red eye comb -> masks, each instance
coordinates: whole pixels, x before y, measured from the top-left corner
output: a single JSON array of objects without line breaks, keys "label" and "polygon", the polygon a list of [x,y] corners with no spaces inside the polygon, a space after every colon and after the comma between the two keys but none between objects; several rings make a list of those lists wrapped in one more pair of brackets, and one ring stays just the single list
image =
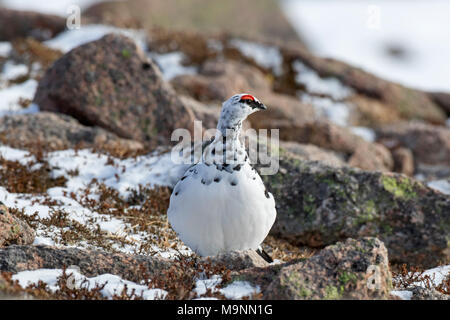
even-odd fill
[{"label": "red eye comb", "polygon": [[250,100],[255,101],[255,98],[251,95],[245,95],[241,97],[241,100]]}]

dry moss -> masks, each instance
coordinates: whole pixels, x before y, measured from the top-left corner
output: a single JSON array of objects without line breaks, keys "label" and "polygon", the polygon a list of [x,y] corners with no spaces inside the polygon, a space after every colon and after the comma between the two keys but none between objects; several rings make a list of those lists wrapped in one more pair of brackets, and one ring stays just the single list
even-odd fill
[{"label": "dry moss", "polygon": [[44,193],[48,189],[53,187],[65,185],[66,181],[65,177],[53,178],[50,175],[50,170],[48,164],[45,162],[31,162],[27,165],[23,165],[17,161],[10,161],[0,157],[0,185],[5,187],[9,192],[16,193],[32,193],[30,194]]}]

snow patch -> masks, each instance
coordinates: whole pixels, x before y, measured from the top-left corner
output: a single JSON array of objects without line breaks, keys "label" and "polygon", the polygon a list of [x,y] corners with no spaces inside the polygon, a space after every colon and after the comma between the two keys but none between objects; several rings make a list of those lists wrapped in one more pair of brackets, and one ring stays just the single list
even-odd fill
[{"label": "snow patch", "polygon": [[245,56],[253,59],[257,63],[263,67],[267,69],[271,69],[275,75],[280,75],[282,72],[282,68],[283,58],[278,48],[274,46],[265,45],[253,42],[243,40],[239,39],[233,39],[229,42],[231,46],[239,50]]},{"label": "snow patch", "polygon": [[300,100],[305,103],[311,104],[314,108],[318,116],[321,116],[326,118],[332,122],[341,126],[347,126],[350,113],[349,107],[346,103],[340,102],[336,102],[329,98],[312,96],[307,94],[300,94]]},{"label": "snow patch", "polygon": [[33,79],[30,79],[22,83],[13,85],[2,90],[0,90],[0,117],[11,114],[17,114],[34,113],[38,111],[38,105],[32,104],[27,108],[23,108],[20,104],[20,99],[32,100],[38,85],[37,81]]},{"label": "snow patch", "polygon": [[259,286],[254,286],[250,283],[246,281],[235,281],[223,288],[219,289],[217,287],[222,281],[222,277],[215,275],[208,279],[201,278],[197,279],[196,284],[194,291],[197,295],[198,299],[203,299],[201,296],[205,294],[209,290],[213,293],[218,292],[224,295],[228,299],[241,299],[245,297],[250,297],[254,294],[260,293],[260,289]]},{"label": "snow patch", "polygon": [[[114,295],[120,295],[126,287],[126,291],[128,295],[132,295],[133,289],[137,297],[141,296],[145,300],[165,299],[167,292],[161,289],[149,289],[147,285],[142,285],[123,279],[117,275],[105,274],[90,278],[84,276],[75,268],[73,269],[67,269],[65,274],[70,275],[70,283],[67,285],[71,285],[75,288],[83,288],[91,290],[99,286],[105,285],[103,289],[100,292],[104,298],[112,299]],[[49,289],[53,292],[59,289],[58,280],[63,274],[63,269],[39,269],[37,270],[20,272],[12,276],[12,280],[17,280],[20,286],[24,288],[33,284],[38,284],[39,281],[46,283]]]},{"label": "snow patch", "polygon": [[133,39],[140,48],[145,51],[147,47],[146,42],[146,36],[144,31],[128,29],[124,29],[103,25],[83,25],[80,29],[68,30],[61,33],[52,39],[44,42],[45,45],[51,48],[59,50],[65,53],[73,49],[74,48],[99,39],[106,35],[111,33],[123,35]]},{"label": "snow patch", "polygon": [[152,51],[149,55],[152,59],[156,61],[162,72],[163,76],[165,80],[169,81],[177,76],[187,74],[197,74],[197,68],[193,66],[184,66],[182,63],[186,56],[181,52],[172,52],[168,53],[160,54],[153,52]]},{"label": "snow patch", "polygon": [[293,68],[297,73],[296,78],[296,82],[306,87],[308,93],[313,94],[326,95],[330,97],[334,100],[342,100],[348,97],[353,93],[352,89],[344,85],[336,78],[329,77],[327,78],[321,78],[317,73],[317,72],[307,66],[298,60],[293,62]]},{"label": "snow patch", "polygon": [[12,50],[12,46],[10,42],[2,41],[0,43],[0,57],[5,57],[5,58],[9,56]]},{"label": "snow patch", "polygon": [[223,295],[228,299],[241,299],[244,297],[250,297],[254,294],[260,293],[260,289],[258,286],[254,286],[250,283],[246,281],[235,281],[231,283],[231,284],[220,290]]},{"label": "snow patch", "polygon": [[23,165],[26,165],[35,160],[34,156],[31,156],[28,151],[24,151],[22,150],[16,149],[6,146],[0,145],[0,157],[8,161],[17,161]]},{"label": "snow patch", "polygon": [[411,300],[412,296],[412,292],[407,290],[394,290],[390,292],[391,294],[399,297],[403,300]]},{"label": "snow patch", "polygon": [[29,70],[27,66],[24,64],[16,64],[11,61],[8,61],[4,64],[2,72],[0,75],[0,79],[9,80],[13,80],[23,76],[27,75]]},{"label": "snow patch", "polygon": [[[447,266],[442,266],[430,269],[422,273],[422,277],[429,276],[430,280],[434,286],[439,286],[446,278],[450,273],[450,265],[445,265]],[[397,296],[398,296],[404,300],[410,300],[412,297],[412,292],[409,290],[395,290],[390,293]],[[413,286],[417,286],[421,287],[426,288],[426,284],[425,281],[419,281],[410,285]]]},{"label": "snow patch", "polygon": [[448,195],[450,195],[450,182],[447,180],[442,179],[440,180],[436,180],[428,182],[427,185],[431,188],[441,192],[442,193]]},{"label": "snow patch", "polygon": [[205,294],[209,290],[213,291],[211,292],[216,292],[217,290],[217,285],[218,285],[222,282],[222,278],[221,277],[217,275],[213,275],[211,278],[207,279],[197,279],[196,283],[196,287],[194,288],[194,292],[196,293],[198,297],[200,297]]},{"label": "snow patch", "polygon": [[376,138],[376,134],[374,130],[370,128],[364,127],[351,127],[350,129],[354,134],[359,136],[365,140],[369,142],[375,142]]},{"label": "snow patch", "polygon": [[[66,187],[69,192],[76,192],[87,187],[87,186],[94,178],[109,187],[116,189],[125,198],[130,194],[129,189],[134,189],[140,184],[144,186],[172,186],[176,183],[183,173],[183,166],[175,165],[171,160],[171,152],[161,155],[149,155],[126,159],[122,160],[100,154],[93,153],[87,149],[76,151],[69,149],[70,150],[57,151],[49,154],[47,160],[51,167],[56,168],[51,172],[54,177],[65,176],[68,180]],[[72,176],[68,173],[78,171],[78,175]]]}]

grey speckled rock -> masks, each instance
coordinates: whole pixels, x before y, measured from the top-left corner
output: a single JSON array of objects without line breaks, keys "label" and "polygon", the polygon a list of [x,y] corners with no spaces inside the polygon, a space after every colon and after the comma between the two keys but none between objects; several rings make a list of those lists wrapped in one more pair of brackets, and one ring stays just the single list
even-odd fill
[{"label": "grey speckled rock", "polygon": [[261,269],[261,268],[248,269],[233,275],[231,279],[248,281],[255,285],[260,286],[264,299],[293,299],[297,300],[336,299],[387,299],[391,288],[391,278],[389,268],[387,251],[383,243],[375,238],[365,238],[360,240],[350,239],[325,248],[311,258],[281,265],[276,265]]},{"label": "grey speckled rock", "polygon": [[392,262],[434,267],[442,261],[448,260],[448,247],[450,231],[450,196],[438,192],[406,176],[397,174],[365,171],[348,167],[336,168],[313,162],[297,160],[285,152],[281,155],[279,172],[271,176],[262,176],[265,184],[275,197],[278,215],[274,226],[271,231],[273,235],[286,239],[294,244],[321,247],[349,238],[359,238],[367,236],[375,236],[384,242],[389,251],[389,255]]},{"label": "grey speckled rock", "polygon": [[102,251],[92,250],[84,250],[73,248],[68,248],[60,249],[41,245],[37,246],[21,246],[13,245],[0,250],[0,271],[16,273],[21,271],[45,268],[52,269],[59,269],[73,265],[78,266],[84,275],[90,277],[107,273],[115,274],[131,281],[140,281],[144,278],[141,270],[145,270],[147,275],[151,276],[163,269],[168,268],[173,264],[169,260],[157,257],[139,256],[134,256],[121,253],[107,253]]},{"label": "grey speckled rock", "polygon": [[432,289],[428,289],[420,287],[414,287],[412,290],[412,295],[411,300],[450,300],[450,296],[441,293],[436,290]]},{"label": "grey speckled rock", "polygon": [[239,270],[256,267],[265,267],[269,265],[262,257],[253,250],[246,250],[244,251],[234,251],[226,253],[220,254],[217,256],[204,258],[204,260],[208,261],[208,259],[213,263],[224,265],[227,269],[232,270]]},{"label": "grey speckled rock", "polygon": [[192,111],[182,104],[170,86],[164,81],[156,65],[150,60],[145,55],[130,38],[120,35],[109,34],[99,40],[88,43],[74,49],[63,56],[50,67],[39,83],[34,100],[40,106],[41,110],[64,113],[72,116],[85,125],[98,126],[114,133],[123,138],[136,140],[142,142],[151,147],[155,147],[159,145],[170,145],[170,138],[174,129],[179,128],[191,129],[194,117]]},{"label": "grey speckled rock", "polygon": [[34,114],[7,116],[0,118],[0,137],[5,144],[17,148],[31,148],[38,144],[48,151],[60,150],[69,148],[82,147],[91,147],[102,148],[106,147],[110,149],[118,148],[130,151],[136,151],[144,148],[140,142],[120,138],[116,135],[98,127],[89,127],[81,125],[77,120],[65,115],[47,112],[42,112]]}]

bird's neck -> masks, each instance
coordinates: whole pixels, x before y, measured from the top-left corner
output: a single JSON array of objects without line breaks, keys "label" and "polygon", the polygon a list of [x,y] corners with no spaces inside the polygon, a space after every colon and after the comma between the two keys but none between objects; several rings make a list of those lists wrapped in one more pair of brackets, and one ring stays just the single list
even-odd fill
[{"label": "bird's neck", "polygon": [[225,113],[223,114],[222,114],[218,122],[217,129],[221,134],[224,137],[230,141],[239,140],[239,138],[242,126],[243,119],[240,117],[234,117]]},{"label": "bird's neck", "polygon": [[219,129],[216,134],[212,143],[204,150],[203,155],[203,159],[206,163],[223,164],[244,163],[247,159],[247,155],[245,149],[243,145],[239,139],[240,132],[240,128],[237,130],[226,130],[225,135]]}]

